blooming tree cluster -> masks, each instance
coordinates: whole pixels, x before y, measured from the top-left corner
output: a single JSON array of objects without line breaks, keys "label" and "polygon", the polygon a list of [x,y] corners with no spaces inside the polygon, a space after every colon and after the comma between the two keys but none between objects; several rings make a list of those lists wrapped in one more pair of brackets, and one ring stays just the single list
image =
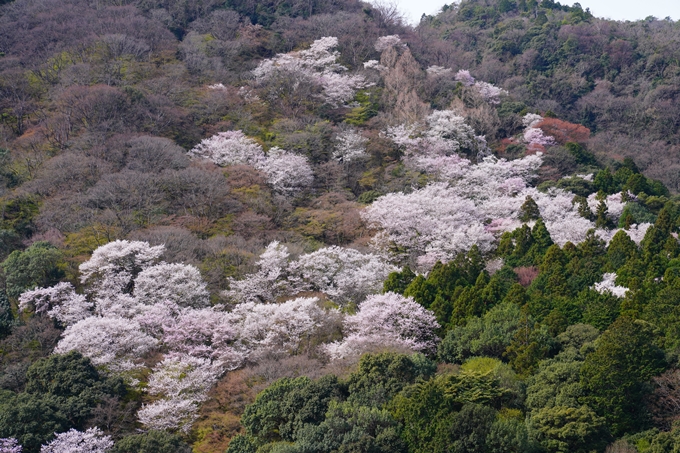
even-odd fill
[{"label": "blooming tree cluster", "polygon": [[427,68],[426,71],[428,75],[428,76],[437,77],[441,77],[448,76],[453,73],[451,72],[454,71],[450,68],[446,68],[441,66],[438,66],[434,65]]},{"label": "blooming tree cluster", "polygon": [[507,91],[490,83],[480,81],[476,81],[474,85],[481,97],[487,102],[491,104],[501,104],[501,96],[509,94]]},{"label": "blooming tree cluster", "polygon": [[545,146],[550,146],[556,144],[554,137],[545,134],[538,126],[543,121],[543,117],[540,115],[532,113],[528,113],[523,118],[523,123],[525,127],[523,135],[523,139],[530,151],[534,152],[541,151],[541,152],[545,150]]},{"label": "blooming tree cluster", "polygon": [[382,283],[389,274],[398,269],[376,254],[365,254],[355,250],[336,246],[327,247],[311,253],[302,255],[296,260],[289,260],[288,249],[277,242],[273,242],[266,249],[257,264],[259,268],[258,272],[248,275],[242,280],[230,280],[230,289],[225,293],[230,299],[240,302],[274,302],[276,298],[286,294],[295,294],[305,291],[321,291],[336,301],[342,303],[351,300],[359,300],[369,294],[377,292],[382,288]]},{"label": "blooming tree cluster", "polygon": [[90,316],[73,325],[67,327],[55,350],[55,353],[66,353],[74,350],[90,358],[94,364],[115,373],[120,373],[134,369],[141,366],[135,361],[158,346],[158,340],[142,332],[140,324],[133,319],[127,319],[116,316]]},{"label": "blooming tree cluster", "polygon": [[88,429],[84,432],[73,429],[63,433],[56,434],[56,438],[47,444],[41,447],[40,453],[105,453],[113,447],[114,443],[109,436],[105,436],[99,428],[95,427]]},{"label": "blooming tree cluster", "polygon": [[[258,300],[244,289],[240,303],[229,312],[224,306],[209,306],[207,289],[197,270],[191,266],[159,262],[164,246],[151,247],[147,242],[116,241],[96,249],[90,260],[81,265],[86,295],[76,293],[72,285],[65,283],[26,292],[20,296],[21,307],[58,320],[67,326],[54,352],[79,351],[103,371],[124,376],[132,386],[138,384],[130,372],[143,367],[142,359],[152,352],[163,352],[164,358],[151,372],[146,390],[157,399],[139,410],[138,419],[148,429],[188,430],[209,390],[224,372],[238,368],[246,361],[270,354],[296,354],[312,346],[311,340],[341,324],[342,315],[338,310],[323,308],[316,297],[299,297],[280,303],[262,304],[293,291],[324,291],[341,301],[379,291],[382,282],[395,268],[374,255],[337,247],[323,249],[291,261],[288,249],[275,242],[268,247],[258,260],[259,272],[248,278],[266,297]],[[79,436],[90,439],[92,434],[74,432],[61,439],[75,442]]]},{"label": "blooming tree cluster", "polygon": [[308,162],[306,157],[283,150],[277,147],[270,149],[265,160],[261,161],[256,167],[267,175],[267,181],[273,187],[275,191],[285,194],[292,194],[312,184],[313,180],[313,171]]},{"label": "blooming tree cluster", "polygon": [[88,300],[84,295],[77,294],[72,284],[67,282],[62,282],[52,287],[44,288],[38,288],[21,294],[19,300],[19,310],[32,310],[37,314],[50,316],[66,326],[72,325],[82,320],[91,315],[94,304]]},{"label": "blooming tree cluster", "polygon": [[[453,79],[459,82],[464,86],[469,87],[474,87],[485,101],[491,104],[500,104],[500,99],[502,95],[508,95],[507,91],[490,83],[481,81],[476,81],[474,77],[470,74],[469,70],[464,70],[460,69],[455,75]],[[442,72],[438,70],[437,72]]]},{"label": "blooming tree cluster", "polygon": [[198,405],[207,399],[208,391],[217,381],[222,372],[221,368],[207,359],[189,356],[167,357],[155,367],[149,379],[147,390],[151,395],[164,397],[157,401],[143,406],[138,413],[138,417],[141,423],[151,429],[169,429],[178,428],[187,433],[197,416]]},{"label": "blooming tree cluster", "polygon": [[346,74],[347,68],[337,63],[339,52],[332,50],[338,46],[338,39],[334,37],[324,37],[313,42],[309,49],[285,54],[278,54],[273,58],[262,61],[253,72],[256,83],[260,84],[275,80],[284,75],[295,79],[295,86],[304,83],[321,86],[322,91],[321,100],[333,106],[343,105],[352,100],[356,91],[370,85],[363,76]]},{"label": "blooming tree cluster", "polygon": [[615,273],[605,273],[601,282],[596,283],[593,287],[594,290],[602,294],[609,293],[615,296],[620,298],[625,297],[625,295],[629,289],[625,287],[616,285],[615,281],[617,276]]},{"label": "blooming tree cluster", "polygon": [[17,439],[13,438],[0,438],[0,453],[22,453],[23,449],[21,445],[19,445]]},{"label": "blooming tree cluster", "polygon": [[387,348],[395,348],[414,351],[431,352],[436,348],[437,340],[435,331],[439,326],[433,314],[412,299],[388,291],[386,294],[370,296],[360,304],[358,312],[345,318],[343,325],[345,336],[342,341],[329,344],[324,348],[331,358],[340,358],[352,355],[359,355],[364,352]]},{"label": "blooming tree cluster", "polygon": [[464,161],[460,159],[456,153],[463,151],[487,153],[486,142],[484,138],[476,135],[474,129],[465,123],[464,118],[454,111],[450,110],[435,111],[426,118],[422,124],[402,125],[388,128],[383,134],[404,150],[406,164],[413,168],[424,171],[442,173],[453,176],[463,171],[461,165],[465,166]]},{"label": "blooming tree cluster", "polygon": [[256,142],[239,131],[231,131],[229,132],[221,132],[203,141],[189,152],[190,156],[205,158],[220,166],[241,165],[250,165],[263,172],[267,176],[267,181],[275,191],[284,194],[292,194],[313,183],[313,171],[307,159],[303,156],[274,147],[265,155],[263,148]]},{"label": "blooming tree cluster", "polygon": [[335,148],[333,154],[333,158],[340,162],[347,163],[367,156],[366,152],[366,143],[369,141],[354,129],[348,129],[341,132],[335,137]]},{"label": "blooming tree cluster", "polygon": [[382,36],[378,38],[374,46],[375,50],[379,52],[382,52],[390,48],[398,46],[406,46],[400,39],[399,35],[388,35],[386,36]]},{"label": "blooming tree cluster", "polygon": [[241,130],[236,131],[220,132],[213,136],[203,140],[195,147],[189,151],[189,156],[207,158],[219,166],[240,165],[257,165],[260,161],[264,159],[264,153],[261,146],[252,139],[246,136]]},{"label": "blooming tree cluster", "polygon": [[473,76],[470,74],[469,70],[464,70],[460,69],[455,75],[454,78],[457,82],[461,82],[464,86],[472,86],[475,84],[475,80]]},{"label": "blooming tree cluster", "polygon": [[[457,156],[439,159],[440,167],[436,174],[442,182],[435,182],[410,193],[390,193],[378,199],[363,212],[364,219],[379,232],[372,241],[381,251],[394,253],[398,259],[408,255],[416,259],[426,269],[438,260],[447,261],[476,244],[483,253],[493,249],[500,233],[513,230],[523,224],[519,219],[521,208],[527,196],[531,196],[539,207],[540,213],[554,242],[563,245],[567,242],[579,243],[584,240],[588,231],[595,228],[595,223],[581,216],[573,202],[574,194],[554,188],[544,193],[529,185],[542,161],[542,156],[538,154],[510,161],[488,157],[476,164]],[[620,193],[606,198],[613,218],[621,214],[624,206]],[[635,226],[626,231],[632,238],[638,236],[639,227]],[[611,240],[610,231],[599,229],[597,234]]]}]

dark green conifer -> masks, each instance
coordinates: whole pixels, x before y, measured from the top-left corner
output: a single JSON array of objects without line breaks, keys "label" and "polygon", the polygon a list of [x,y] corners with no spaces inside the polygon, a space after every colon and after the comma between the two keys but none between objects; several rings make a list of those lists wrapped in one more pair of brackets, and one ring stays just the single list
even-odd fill
[{"label": "dark green conifer", "polygon": [[608,215],[608,209],[606,204],[604,201],[600,201],[597,208],[596,218],[595,223],[597,228],[606,228],[611,226],[612,222]]},{"label": "dark green conifer", "polygon": [[407,266],[402,269],[402,272],[393,272],[389,274],[383,285],[383,292],[392,292],[400,294],[403,294],[406,289],[409,285],[416,277],[415,273]]},{"label": "dark green conifer", "polygon": [[572,203],[574,205],[578,205],[578,212],[580,216],[589,220],[593,220],[593,215],[591,211],[586,198],[578,195],[573,198]]},{"label": "dark green conifer", "polygon": [[608,246],[606,256],[606,270],[610,272],[615,272],[625,264],[630,259],[640,255],[636,244],[628,235],[625,231],[619,231],[614,236]]},{"label": "dark green conifer", "polygon": [[533,220],[537,220],[540,216],[540,211],[538,206],[534,199],[529,195],[528,195],[520,209],[520,214],[519,219],[523,222],[527,222]]},{"label": "dark green conifer", "polygon": [[6,292],[4,290],[0,290],[0,339],[1,339],[9,335],[15,323],[14,317],[11,308]]}]

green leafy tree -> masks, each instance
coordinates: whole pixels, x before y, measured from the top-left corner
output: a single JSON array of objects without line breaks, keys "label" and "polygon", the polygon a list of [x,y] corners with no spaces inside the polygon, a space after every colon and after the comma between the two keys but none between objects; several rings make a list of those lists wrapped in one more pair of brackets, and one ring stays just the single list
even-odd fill
[{"label": "green leafy tree", "polygon": [[24,291],[38,287],[52,286],[65,276],[60,267],[62,260],[62,252],[48,242],[36,242],[24,251],[13,251],[1,265],[5,273],[7,293],[10,297],[16,298]]},{"label": "green leafy tree", "polygon": [[318,425],[306,425],[300,432],[296,450],[280,450],[274,449],[270,451],[289,451],[328,452],[332,451],[352,453],[372,452],[379,453],[404,453],[408,451],[405,444],[400,435],[400,428],[398,423],[387,410],[374,407],[363,406],[355,403],[332,401],[330,405],[324,421]]},{"label": "green leafy tree", "polygon": [[482,317],[475,317],[468,320],[467,324],[455,327],[449,331],[444,339],[440,344],[438,353],[440,360],[450,363],[463,363],[468,357],[479,356],[485,356],[501,358],[504,352],[511,343],[514,336],[520,327],[522,316],[520,307],[512,303],[503,302],[490,310]]},{"label": "green leafy tree", "polygon": [[4,401],[0,400],[0,437],[16,437],[28,452],[38,452],[40,445],[50,440],[55,433],[66,431],[71,428],[82,429],[86,421],[90,417],[93,408],[107,397],[124,396],[125,386],[120,378],[103,378],[89,360],[75,351],[64,355],[54,354],[33,363],[26,373],[25,393],[16,394]]},{"label": "green leafy tree", "polygon": [[614,435],[618,435],[638,430],[645,425],[645,414],[643,408],[643,399],[648,391],[646,383],[649,379],[663,371],[665,367],[664,352],[654,344],[655,336],[652,328],[648,323],[622,316],[599,338],[596,351],[587,356],[581,371],[581,384],[586,392],[582,401],[606,419]]},{"label": "green leafy tree", "polygon": [[273,442],[295,440],[297,431],[306,424],[318,424],[323,421],[331,399],[341,397],[341,389],[336,376],[328,375],[315,382],[306,377],[301,377],[293,379],[285,378],[278,380],[259,394],[253,404],[247,406],[241,419],[242,424],[258,446]]},{"label": "green leafy tree", "polygon": [[617,187],[612,174],[609,168],[605,168],[597,172],[594,178],[594,183],[596,190],[601,191],[608,194],[612,194],[617,192]]},{"label": "green leafy tree", "polygon": [[541,409],[530,418],[529,425],[529,432],[543,447],[548,453],[589,453],[595,451],[603,451],[610,439],[605,419],[597,416],[588,406],[577,407],[553,406]]},{"label": "green leafy tree", "polygon": [[601,228],[608,228],[612,226],[612,222],[610,218],[609,218],[607,205],[604,201],[600,201],[597,208],[595,221],[596,227]]},{"label": "green leafy tree", "polygon": [[[178,435],[162,431],[151,430],[145,433],[125,436],[117,441],[111,451],[111,453],[191,453],[191,447]],[[245,449],[233,450],[234,452],[245,453],[249,451]],[[229,446],[235,443],[233,439]],[[256,450],[253,448],[252,453]]]},{"label": "green leafy tree", "polygon": [[26,393],[16,394],[12,392],[6,392],[10,395],[0,395],[0,438],[16,438],[24,448],[23,452],[32,453],[38,453],[41,445],[46,443],[54,437],[54,433],[60,433],[74,427],[67,414],[61,410],[63,401],[59,398],[52,395],[38,395]]},{"label": "green leafy tree", "polygon": [[350,402],[366,406],[381,407],[393,398],[403,387],[412,383],[419,378],[426,378],[434,374],[436,365],[431,361],[421,354],[406,355],[391,353],[382,353],[380,354],[365,354],[360,360],[358,368],[355,372],[351,374],[347,381]]}]

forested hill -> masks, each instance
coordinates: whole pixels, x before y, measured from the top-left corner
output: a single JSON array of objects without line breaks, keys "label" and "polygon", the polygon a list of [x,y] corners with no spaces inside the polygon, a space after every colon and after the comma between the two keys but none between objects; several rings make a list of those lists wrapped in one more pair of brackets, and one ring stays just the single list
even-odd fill
[{"label": "forested hill", "polygon": [[680,451],[680,106],[680,24],[663,18],[623,23],[598,19],[577,4],[570,7],[548,0],[465,0],[408,27],[391,3],[326,0],[260,2],[245,0],[0,0],[0,453],[464,453],[670,453]]}]

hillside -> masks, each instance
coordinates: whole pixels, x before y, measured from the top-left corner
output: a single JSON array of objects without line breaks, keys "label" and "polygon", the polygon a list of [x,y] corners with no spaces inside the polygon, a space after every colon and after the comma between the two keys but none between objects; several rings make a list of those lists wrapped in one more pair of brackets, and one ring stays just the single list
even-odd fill
[{"label": "hillside", "polygon": [[236,0],[0,0],[0,207],[0,453],[101,452],[199,453],[672,452],[680,449],[680,329],[680,195],[680,26],[671,20],[607,21],[550,0],[463,0],[410,28],[391,4],[338,0],[256,2]]}]

